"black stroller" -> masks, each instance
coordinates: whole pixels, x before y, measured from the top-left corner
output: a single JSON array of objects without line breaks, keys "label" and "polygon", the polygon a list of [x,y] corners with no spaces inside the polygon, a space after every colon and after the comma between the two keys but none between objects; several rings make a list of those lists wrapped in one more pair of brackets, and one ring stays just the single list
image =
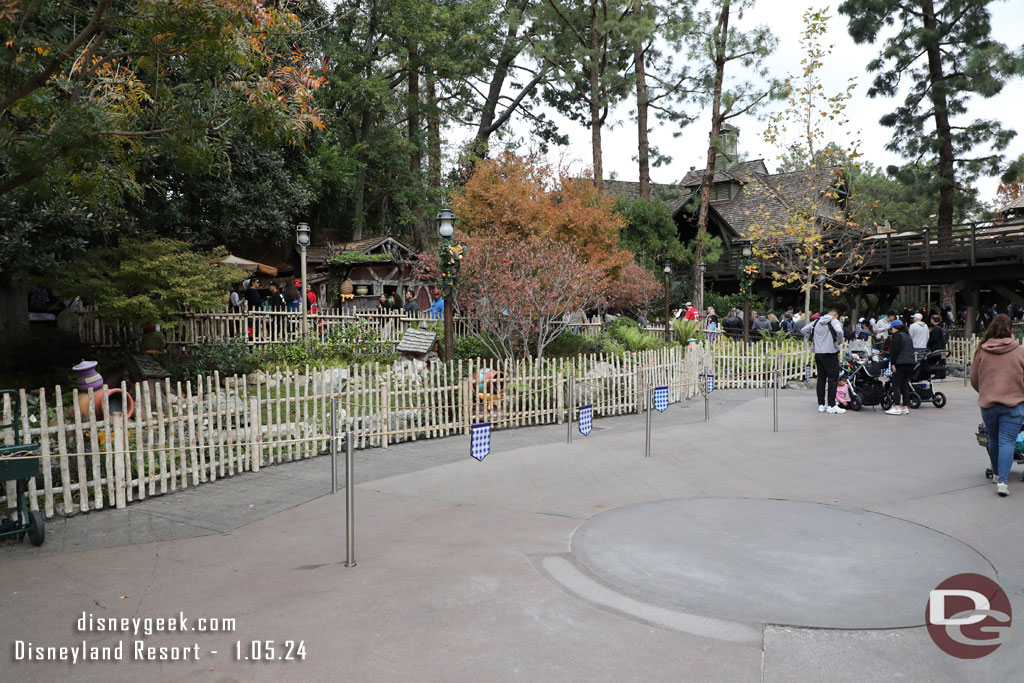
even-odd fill
[{"label": "black stroller", "polygon": [[[866,406],[878,406],[887,411],[893,405],[893,395],[889,380],[890,366],[887,357],[877,352],[873,352],[865,347],[855,349],[851,343],[850,356],[846,362],[841,376],[847,380],[851,391],[850,409],[856,411]],[[920,397],[916,402],[920,406]]]},{"label": "black stroller", "polygon": [[908,406],[915,409],[920,407],[922,401],[931,401],[935,407],[940,408],[946,406],[946,396],[940,391],[934,391],[932,379],[946,379],[946,357],[949,351],[943,350],[937,350],[928,353],[916,362],[910,381],[912,393],[908,401]]}]

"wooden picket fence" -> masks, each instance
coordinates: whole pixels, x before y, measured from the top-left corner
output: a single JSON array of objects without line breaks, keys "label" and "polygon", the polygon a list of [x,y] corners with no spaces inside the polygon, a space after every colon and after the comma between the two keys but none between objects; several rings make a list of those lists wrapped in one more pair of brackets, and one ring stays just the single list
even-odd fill
[{"label": "wooden picket fence", "polygon": [[[703,355],[701,349],[670,348],[619,357],[590,356],[567,359],[526,359],[502,362],[475,360],[425,366],[406,361],[390,367],[308,368],[246,377],[213,375],[186,382],[145,382],[115,387],[134,396],[135,410],[132,416],[110,410],[112,388],[81,395],[77,389],[40,390],[29,405],[27,391],[21,390],[20,437],[41,444],[38,456],[43,472],[29,483],[29,503],[48,517],[110,507],[122,508],[131,502],[273,465],[328,453],[330,442],[331,405],[334,400],[340,433],[352,432],[357,448],[383,447],[402,441],[466,434],[474,422],[489,421],[495,429],[564,422],[568,414],[567,379],[573,376],[577,393],[572,407],[591,402],[595,416],[618,415],[644,409],[651,385],[670,386],[670,401],[680,401],[697,394]],[[0,511],[15,500],[14,482],[8,482],[0,499]],[[9,394],[0,407],[6,423],[14,413]],[[0,431],[0,443],[13,444],[13,429]]]},{"label": "wooden picket fence", "polygon": [[[177,325],[163,331],[169,345],[175,347],[192,347],[212,341],[233,340],[254,347],[299,341],[302,337],[302,313],[287,311],[245,311],[237,312],[226,309],[218,311],[182,313]],[[385,341],[397,344],[408,328],[439,324],[440,320],[435,314],[423,312],[412,314],[401,312],[356,312],[340,309],[326,309],[307,317],[307,335],[326,343],[337,326],[359,323],[378,330]],[[122,347],[120,330],[115,326],[107,324],[83,306],[78,312],[78,332],[81,342],[95,347],[113,348]],[[603,330],[603,322],[599,316],[571,323],[568,329],[586,336],[596,336]],[[456,337],[470,334],[471,320],[461,316],[453,316],[453,327]]]}]

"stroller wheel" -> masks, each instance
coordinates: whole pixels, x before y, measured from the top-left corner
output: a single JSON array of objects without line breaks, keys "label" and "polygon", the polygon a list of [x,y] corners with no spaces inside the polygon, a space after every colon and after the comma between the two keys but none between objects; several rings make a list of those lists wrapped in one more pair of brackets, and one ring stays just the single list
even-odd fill
[{"label": "stroller wheel", "polygon": [[993,472],[991,468],[986,468],[985,473],[986,478],[991,480],[993,476]]},{"label": "stroller wheel", "polygon": [[915,410],[920,408],[921,404],[921,399],[919,395],[913,392],[911,392],[907,400],[907,404],[909,408]]},{"label": "stroller wheel", "polygon": [[863,406],[863,402],[861,398],[858,394],[854,393],[851,398],[849,408],[853,411],[860,411]]},{"label": "stroller wheel", "polygon": [[881,399],[880,403],[880,407],[884,410],[888,410],[892,407],[893,403],[893,397],[891,393],[886,392]]},{"label": "stroller wheel", "polygon": [[932,400],[935,407],[940,408],[944,407],[946,404],[946,396],[941,392],[936,392]]}]

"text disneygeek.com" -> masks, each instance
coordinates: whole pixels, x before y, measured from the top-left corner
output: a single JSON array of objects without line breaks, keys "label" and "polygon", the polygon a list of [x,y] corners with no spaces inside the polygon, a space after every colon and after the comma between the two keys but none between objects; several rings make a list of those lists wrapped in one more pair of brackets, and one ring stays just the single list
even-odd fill
[{"label": "text disneygeek.com", "polygon": [[[13,641],[13,657],[15,661],[59,662],[126,661],[198,661],[208,657],[226,656],[238,661],[289,661],[304,660],[307,655],[303,640],[236,640],[227,652],[203,648],[198,641],[187,641],[174,645],[148,645],[144,639],[110,641],[105,639],[102,645],[90,643],[87,638],[73,645],[58,645],[21,640]],[[168,633],[227,633],[236,631],[236,619],[213,617],[186,617],[183,612],[167,617],[105,617],[83,612],[75,624],[78,633],[122,633],[137,637]]]}]

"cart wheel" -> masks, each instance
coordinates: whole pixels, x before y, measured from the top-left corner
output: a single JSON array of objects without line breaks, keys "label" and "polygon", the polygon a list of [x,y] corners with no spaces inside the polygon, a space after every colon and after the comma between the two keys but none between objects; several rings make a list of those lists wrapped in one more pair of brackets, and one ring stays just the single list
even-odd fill
[{"label": "cart wheel", "polygon": [[30,542],[34,546],[41,546],[45,540],[45,524],[43,516],[40,511],[34,510],[29,512],[29,523],[28,534]]},{"label": "cart wheel", "polygon": [[921,399],[919,395],[915,393],[911,392],[907,400],[907,404],[909,408],[915,410],[921,408]]},{"label": "cart wheel", "polygon": [[986,468],[985,473],[986,478],[991,480],[993,476],[993,472],[991,468]]},{"label": "cart wheel", "polygon": [[936,392],[932,400],[935,407],[940,408],[944,407],[947,401],[945,395],[941,392]]},{"label": "cart wheel", "polygon": [[892,407],[893,403],[893,397],[890,393],[885,393],[881,399],[880,403],[880,407],[884,410],[888,410]]}]

